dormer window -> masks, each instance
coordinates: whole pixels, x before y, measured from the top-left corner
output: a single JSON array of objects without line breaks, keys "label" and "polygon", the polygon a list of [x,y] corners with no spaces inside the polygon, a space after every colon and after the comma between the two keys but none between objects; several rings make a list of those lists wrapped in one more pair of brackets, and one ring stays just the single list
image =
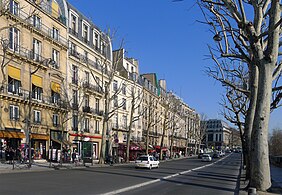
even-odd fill
[{"label": "dormer window", "polygon": [[89,42],[89,28],[90,30],[89,25],[87,25],[87,23],[83,21],[82,24],[82,33],[83,41],[88,44]]},{"label": "dormer window", "polygon": [[98,32],[95,32],[94,30],[94,37],[93,35],[94,39],[93,41],[94,47],[94,49],[98,50],[99,46],[99,36]]}]

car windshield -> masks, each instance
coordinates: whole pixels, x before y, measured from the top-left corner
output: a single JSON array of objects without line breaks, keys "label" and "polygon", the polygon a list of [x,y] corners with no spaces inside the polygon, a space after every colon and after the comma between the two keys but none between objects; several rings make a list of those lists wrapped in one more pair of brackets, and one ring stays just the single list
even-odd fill
[{"label": "car windshield", "polygon": [[203,157],[209,157],[209,155],[208,154],[204,154]]},{"label": "car windshield", "polygon": [[142,156],[140,157],[136,160],[147,161],[148,159],[148,157]]}]

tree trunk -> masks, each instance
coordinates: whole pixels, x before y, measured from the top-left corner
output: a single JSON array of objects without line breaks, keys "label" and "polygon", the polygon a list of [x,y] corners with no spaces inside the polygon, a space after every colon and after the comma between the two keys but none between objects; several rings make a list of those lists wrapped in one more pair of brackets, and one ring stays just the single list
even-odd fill
[{"label": "tree trunk", "polygon": [[246,179],[250,179],[251,161],[250,156],[251,158],[250,150],[251,152],[251,137],[253,126],[254,119],[256,106],[257,97],[258,83],[258,70],[256,65],[251,65],[249,66],[250,72],[250,79],[249,83],[250,89],[250,93],[249,102],[250,100],[249,106],[246,117],[245,122],[243,138],[242,142],[244,159],[244,165],[246,165]]},{"label": "tree trunk", "polygon": [[252,133],[251,148],[251,162],[253,166],[251,168],[251,175],[250,186],[262,191],[266,191],[271,185],[270,168],[269,162],[268,147],[268,128],[270,112],[270,103],[272,91],[272,64],[266,64],[266,63],[259,66],[259,80],[257,101]]}]

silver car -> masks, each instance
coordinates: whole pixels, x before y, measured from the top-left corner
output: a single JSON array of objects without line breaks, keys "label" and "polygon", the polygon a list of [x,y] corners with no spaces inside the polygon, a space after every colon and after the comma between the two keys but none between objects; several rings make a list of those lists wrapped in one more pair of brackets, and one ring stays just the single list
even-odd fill
[{"label": "silver car", "polygon": [[135,168],[147,168],[151,169],[154,168],[158,168],[159,166],[159,162],[155,157],[148,155],[141,155],[140,158],[139,156],[135,162]]},{"label": "silver car", "polygon": [[203,154],[202,159],[203,162],[211,162],[212,161],[212,157],[208,154]]}]

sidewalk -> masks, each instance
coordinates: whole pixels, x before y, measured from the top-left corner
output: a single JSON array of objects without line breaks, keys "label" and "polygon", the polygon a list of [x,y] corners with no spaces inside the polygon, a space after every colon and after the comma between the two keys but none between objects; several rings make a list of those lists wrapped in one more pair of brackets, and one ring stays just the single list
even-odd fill
[{"label": "sidewalk", "polygon": [[[271,168],[271,175],[272,185],[269,191],[270,192],[264,192],[258,191],[257,194],[260,195],[271,195],[282,194],[282,168],[271,165],[270,170]],[[247,182],[245,182],[245,170],[242,169],[241,171],[240,190],[239,194],[242,195],[246,195],[249,193],[243,189],[247,186]]]}]

